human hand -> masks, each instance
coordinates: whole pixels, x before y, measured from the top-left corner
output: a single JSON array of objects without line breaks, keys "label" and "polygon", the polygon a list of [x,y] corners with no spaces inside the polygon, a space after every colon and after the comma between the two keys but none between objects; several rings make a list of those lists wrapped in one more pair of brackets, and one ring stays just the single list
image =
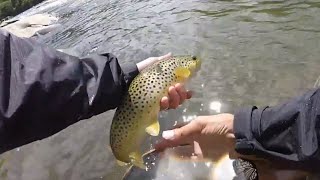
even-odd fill
[{"label": "human hand", "polygon": [[[169,87],[168,92],[168,96],[165,96],[161,98],[160,104],[161,110],[171,109],[175,109],[187,99],[189,99],[192,97],[192,93],[190,91],[186,91],[186,90],[183,84],[179,83],[173,86]],[[164,60],[171,59],[169,58],[173,55],[170,53],[167,54],[159,57],[151,57],[138,63],[137,62],[137,66],[139,71],[140,72],[147,67],[159,61]]]},{"label": "human hand", "polygon": [[200,158],[200,159],[204,158],[214,160],[218,160],[225,154],[230,153],[235,154],[234,148],[235,146],[235,138],[233,132],[233,126],[234,116],[231,114],[218,114],[220,115],[208,116],[200,116],[195,119],[188,124],[179,128],[172,130],[164,131],[162,135],[164,139],[159,143],[154,146],[157,151],[162,151],[166,149],[166,148],[175,147],[188,144],[193,146],[193,154],[191,158]]}]

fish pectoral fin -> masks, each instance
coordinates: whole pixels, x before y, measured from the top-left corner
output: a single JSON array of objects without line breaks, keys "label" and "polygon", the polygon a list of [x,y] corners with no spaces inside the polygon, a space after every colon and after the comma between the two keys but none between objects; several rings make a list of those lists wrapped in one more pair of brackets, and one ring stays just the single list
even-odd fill
[{"label": "fish pectoral fin", "polygon": [[138,167],[142,169],[146,169],[146,165],[145,167],[144,162],[140,153],[134,152],[133,152],[129,154],[129,158],[131,159],[131,164],[134,166]]},{"label": "fish pectoral fin", "polygon": [[154,136],[158,136],[160,131],[160,125],[157,119],[155,122],[154,122],[145,129],[145,130],[149,135]]},{"label": "fish pectoral fin", "polygon": [[117,164],[120,166],[127,166],[129,164],[124,162],[123,162],[119,160],[117,160]]},{"label": "fish pectoral fin", "polygon": [[176,77],[177,77],[178,80],[182,80],[187,79],[190,75],[191,74],[190,70],[186,69],[188,68],[181,67],[177,67],[174,72]]}]

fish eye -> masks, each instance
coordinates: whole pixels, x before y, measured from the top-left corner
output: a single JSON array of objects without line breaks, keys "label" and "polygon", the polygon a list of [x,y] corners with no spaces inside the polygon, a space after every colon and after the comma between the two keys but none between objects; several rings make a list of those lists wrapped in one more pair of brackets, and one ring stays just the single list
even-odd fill
[{"label": "fish eye", "polygon": [[192,58],[194,60],[198,59],[197,58],[197,57],[193,55]]}]

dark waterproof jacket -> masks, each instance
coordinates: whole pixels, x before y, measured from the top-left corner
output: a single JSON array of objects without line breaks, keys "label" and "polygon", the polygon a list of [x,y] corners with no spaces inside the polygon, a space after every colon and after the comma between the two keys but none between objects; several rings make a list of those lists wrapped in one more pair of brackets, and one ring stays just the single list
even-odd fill
[{"label": "dark waterproof jacket", "polygon": [[[22,39],[0,31],[0,153],[4,152],[31,142],[45,138],[56,133],[72,124],[117,107],[121,98],[131,81],[138,73],[136,65],[132,64],[125,69],[120,67],[116,58],[110,54],[95,55],[90,57],[80,59],[52,49],[31,39]],[[251,155],[265,155],[271,158],[286,160],[304,168],[320,161],[320,89],[310,90],[305,94],[279,106],[262,108],[253,107],[240,110],[235,114],[235,122],[234,127],[236,138],[236,149],[239,153]]]},{"label": "dark waterproof jacket", "polygon": [[0,153],[4,152],[31,142],[42,139],[54,134],[79,121],[104,112],[108,110],[116,108],[127,89],[129,84],[134,77],[138,74],[138,70],[135,64],[129,64],[125,67],[121,68],[116,57],[110,54],[96,55],[82,59],[62,53],[37,42],[32,39],[19,38],[6,32],[0,30]]},{"label": "dark waterproof jacket", "polygon": [[279,163],[283,162],[284,168],[301,169],[319,172],[320,168],[320,96],[320,88],[311,90],[302,95],[291,100],[286,103],[273,107],[258,108],[254,106],[249,108],[240,109],[235,113],[234,128],[236,139],[236,151],[242,154],[249,155],[260,155],[269,159],[277,161],[280,160]]}]

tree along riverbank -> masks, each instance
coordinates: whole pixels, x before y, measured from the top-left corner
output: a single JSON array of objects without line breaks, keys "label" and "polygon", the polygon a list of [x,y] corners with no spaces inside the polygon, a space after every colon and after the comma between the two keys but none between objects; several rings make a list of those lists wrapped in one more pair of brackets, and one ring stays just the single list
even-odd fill
[{"label": "tree along riverbank", "polygon": [[26,10],[39,3],[43,1],[44,0],[0,0],[0,22],[4,20],[6,18],[12,16],[14,16]]}]

